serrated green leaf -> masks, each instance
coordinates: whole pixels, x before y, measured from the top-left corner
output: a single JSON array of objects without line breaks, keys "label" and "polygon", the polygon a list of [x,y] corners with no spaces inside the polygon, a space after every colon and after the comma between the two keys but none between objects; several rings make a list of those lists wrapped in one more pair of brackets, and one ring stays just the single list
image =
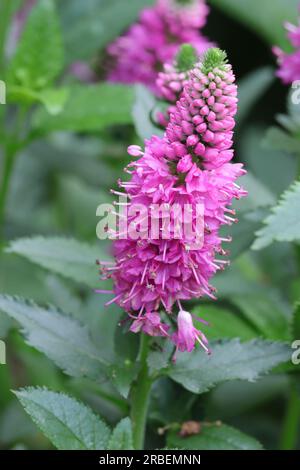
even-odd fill
[{"label": "serrated green leaf", "polygon": [[63,52],[62,39],[59,24],[54,5],[52,0],[40,0],[33,9],[27,21],[15,54],[11,62],[8,74],[8,80],[9,84],[13,84],[20,85],[26,88],[36,90],[40,90],[49,86],[62,70],[63,64]]},{"label": "serrated green leaf", "polygon": [[127,124],[132,122],[131,110],[133,103],[133,91],[132,87],[116,84],[102,83],[94,85],[74,85],[69,87],[69,95],[64,107],[59,113],[54,116],[49,115],[43,108],[37,110],[33,117],[33,131],[40,134],[63,130],[82,132],[92,132],[100,130],[107,126],[117,124]]},{"label": "serrated green leaf", "polygon": [[296,181],[287,191],[286,190],[280,199],[279,203],[272,209],[272,213],[264,221],[265,226],[255,234],[257,237],[252,247],[255,251],[266,247],[275,241],[282,242],[295,242],[300,241],[300,213],[299,209],[300,205],[300,182]]},{"label": "serrated green leaf", "polygon": [[107,364],[99,354],[95,346],[91,341],[86,327],[82,326],[73,318],[64,314],[52,306],[42,307],[31,301],[27,301],[21,298],[0,295],[0,310],[15,320],[21,325],[28,344],[36,348],[50,358],[59,367],[69,375],[76,377],[80,377],[85,376],[97,381],[107,373]]},{"label": "serrated green leaf", "polygon": [[177,432],[169,432],[167,438],[167,445],[173,447],[189,450],[262,450],[261,444],[255,439],[230,426],[223,424],[204,423],[201,427],[201,430],[199,434],[185,437],[181,437]]},{"label": "serrated green leaf", "polygon": [[298,0],[275,0],[262,2],[258,0],[210,0],[211,4],[223,10],[231,16],[242,22],[259,34],[272,45],[275,44],[282,47],[289,46],[289,43],[286,37],[286,32],[283,25],[285,21],[297,23],[297,14]]},{"label": "serrated green leaf", "polygon": [[105,450],[110,436],[110,430],[102,420],[94,414],[92,410],[83,404],[65,394],[53,392],[46,389],[28,387],[24,389],[14,392],[24,408],[34,422],[50,440],[54,446],[60,450]]},{"label": "serrated green leaf", "polygon": [[133,446],[132,429],[131,422],[129,418],[125,418],[119,422],[112,432],[112,434],[107,447],[110,450],[134,450]]},{"label": "serrated green leaf", "polygon": [[252,381],[256,380],[260,375],[267,372],[277,365],[289,360],[291,354],[289,346],[283,343],[279,343],[261,340],[255,340],[245,343],[241,343],[237,338],[229,341],[211,345],[212,353],[209,357],[200,348],[191,353],[182,353],[178,355],[176,364],[168,367],[164,372],[181,385],[188,390],[194,393],[204,393],[219,383],[236,379]]},{"label": "serrated green leaf", "polygon": [[83,283],[91,287],[99,286],[97,268],[95,263],[98,258],[108,259],[108,256],[103,254],[97,247],[72,239],[56,237],[36,237],[32,238],[25,238],[16,240],[11,242],[6,249],[6,253],[13,253],[26,258],[30,261],[39,265],[46,269],[78,282]]},{"label": "serrated green leaf", "polygon": [[239,338],[244,341],[254,338],[257,334],[256,330],[243,319],[242,316],[235,312],[235,313],[223,308],[212,305],[202,305],[194,308],[192,312],[195,316],[205,319],[209,324],[209,326],[194,321],[195,326],[201,330],[210,340],[210,341],[218,339],[233,338]]}]

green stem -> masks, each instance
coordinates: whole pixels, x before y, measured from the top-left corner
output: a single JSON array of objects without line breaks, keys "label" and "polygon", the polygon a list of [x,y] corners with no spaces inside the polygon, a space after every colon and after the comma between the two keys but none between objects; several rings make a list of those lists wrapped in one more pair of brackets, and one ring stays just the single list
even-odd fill
[{"label": "green stem", "polygon": [[16,154],[18,150],[13,146],[8,146],[4,153],[3,175],[2,178],[0,190],[0,237],[3,236],[4,227],[5,209],[6,202],[9,186],[9,184],[14,164]]},{"label": "green stem", "polygon": [[22,135],[24,121],[26,116],[27,108],[26,106],[20,106],[17,114],[15,127],[15,131],[14,135],[7,138],[7,142],[4,146],[3,157],[3,172],[0,189],[0,239],[3,239],[4,226],[5,218],[5,209],[6,203],[9,187],[14,165],[17,155],[23,144],[21,138],[22,140]]},{"label": "green stem", "polygon": [[141,333],[140,354],[139,353],[140,370],[137,379],[132,387],[131,394],[131,414],[133,433],[133,441],[134,449],[138,450],[142,450],[144,446],[146,423],[152,380],[149,374],[147,362],[148,349],[149,345],[149,337]]},{"label": "green stem", "polygon": [[283,450],[290,450],[295,449],[297,442],[300,420],[300,400],[298,391],[292,383],[291,385],[290,394],[285,417],[284,420],[283,429],[281,439],[280,448]]}]

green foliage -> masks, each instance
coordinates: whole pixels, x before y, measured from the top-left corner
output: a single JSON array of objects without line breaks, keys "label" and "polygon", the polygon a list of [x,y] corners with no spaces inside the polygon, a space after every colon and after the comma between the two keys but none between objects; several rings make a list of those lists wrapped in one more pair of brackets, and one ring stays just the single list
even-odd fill
[{"label": "green foliage", "polygon": [[95,263],[97,259],[108,259],[108,256],[103,254],[97,247],[70,238],[58,237],[35,237],[16,240],[11,242],[5,252],[16,254],[26,258],[30,261],[39,265],[46,269],[58,274],[89,286],[98,285],[97,280],[97,268]]},{"label": "green foliage", "polygon": [[293,340],[296,340],[300,339],[300,302],[298,302],[295,306],[293,314],[292,322],[291,323],[291,335]]},{"label": "green foliage", "polygon": [[30,90],[39,90],[44,89],[52,84],[62,70],[64,57],[63,52],[62,39],[59,24],[54,5],[52,0],[40,0],[34,8],[29,18],[24,30],[16,52],[10,64],[8,75],[9,84],[19,85]]},{"label": "green foliage", "polygon": [[42,109],[37,110],[33,118],[33,129],[38,135],[51,132],[64,130],[69,131],[88,132],[92,132],[100,130],[108,126],[118,124],[127,124],[131,122],[131,109],[133,102],[133,89],[127,86],[104,83],[95,85],[73,85],[68,88],[68,97],[63,108],[54,116],[50,115],[46,110]]},{"label": "green foliage", "polygon": [[185,437],[181,437],[178,433],[174,431],[168,433],[167,442],[168,446],[171,447],[180,448],[188,450],[262,450],[261,444],[255,439],[227,425],[219,423],[203,423],[199,434]]},{"label": "green foliage", "polygon": [[29,344],[45,354],[59,367],[71,376],[78,377],[84,376],[97,380],[107,372],[107,364],[99,354],[96,347],[91,341],[86,328],[78,323],[75,319],[61,312],[56,308],[51,306],[41,307],[32,302],[23,299],[0,295],[0,310],[10,317],[17,321],[21,326],[25,335],[26,339]]},{"label": "green foliage", "polygon": [[202,318],[209,323],[209,326],[201,323],[195,322],[195,325],[211,340],[226,338],[239,338],[244,341],[254,338],[257,333],[255,329],[245,321],[239,313],[215,306],[211,305],[204,305],[201,307],[197,307],[193,309],[193,314]]},{"label": "green foliage", "polygon": [[91,409],[73,398],[61,393],[56,393],[43,388],[35,388],[30,387],[14,392],[24,408],[34,422],[50,440],[57,449],[62,450],[102,450],[106,448],[110,435],[110,431],[104,422],[97,416],[93,413]]},{"label": "green foliage", "polygon": [[261,334],[266,338],[276,340],[282,340],[284,341],[289,339],[288,316],[284,311],[282,305],[276,295],[273,297],[265,293],[256,293],[256,295],[238,295],[231,298],[232,302],[239,307],[248,320],[257,330]]},{"label": "green foliage", "polygon": [[268,67],[262,67],[250,73],[246,77],[239,81],[238,86],[238,93],[239,103],[237,117],[237,123],[240,127],[245,121],[256,102],[258,102],[264,94],[268,89],[274,80],[274,69]]},{"label": "green foliage", "polygon": [[131,423],[129,418],[125,418],[119,422],[112,432],[108,445],[108,449],[113,450],[133,450],[132,432]]},{"label": "green foliage", "polygon": [[286,32],[283,26],[284,21],[297,22],[297,14],[298,0],[272,0],[272,6],[268,1],[262,2],[259,0],[210,0],[211,4],[223,10],[228,14],[252,29],[264,38],[271,45],[275,44],[279,46],[284,47],[288,45],[286,37]]},{"label": "green foliage", "polygon": [[288,152],[299,155],[300,150],[299,149],[299,140],[278,127],[272,126],[274,127],[269,128],[264,139],[263,144],[267,149],[271,149]]},{"label": "green foliage", "polygon": [[300,197],[300,182],[295,182],[282,196],[278,204],[272,209],[272,213],[264,221],[265,226],[256,233],[257,237],[252,248],[256,250],[264,248],[275,241],[282,242],[300,242],[300,217],[299,213]]},{"label": "green foliage", "polygon": [[139,84],[135,86],[135,101],[133,106],[132,111],[133,120],[135,128],[137,134],[141,140],[148,139],[153,135],[163,135],[163,131],[159,128],[153,123],[153,119],[155,119],[155,110],[158,111],[157,107],[157,103],[153,95],[145,86]]},{"label": "green foliage", "polygon": [[[241,343],[236,339],[228,341],[224,341],[212,344],[213,352],[211,356],[207,356],[202,349],[198,349],[191,353],[185,353],[179,354],[175,366],[166,365],[164,373],[193,393],[203,393],[220,383],[230,380],[238,379],[243,380],[253,381],[276,366],[289,360],[290,356],[290,349],[286,344],[260,340],[255,340],[245,343]],[[153,357],[149,358],[151,366],[155,368],[161,366],[157,362],[157,356]]]}]

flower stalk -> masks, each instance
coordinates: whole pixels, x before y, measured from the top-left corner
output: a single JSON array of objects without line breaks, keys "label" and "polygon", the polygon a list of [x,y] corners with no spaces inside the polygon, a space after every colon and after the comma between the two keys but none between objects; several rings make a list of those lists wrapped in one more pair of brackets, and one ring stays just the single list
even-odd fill
[{"label": "flower stalk", "polygon": [[145,334],[141,334],[140,339],[140,348],[139,357],[140,369],[136,381],[133,383],[130,396],[131,400],[131,414],[133,433],[133,445],[135,450],[142,450],[144,447],[147,415],[152,382],[152,378],[150,377],[147,363],[147,359],[149,347],[149,342],[150,338]]}]

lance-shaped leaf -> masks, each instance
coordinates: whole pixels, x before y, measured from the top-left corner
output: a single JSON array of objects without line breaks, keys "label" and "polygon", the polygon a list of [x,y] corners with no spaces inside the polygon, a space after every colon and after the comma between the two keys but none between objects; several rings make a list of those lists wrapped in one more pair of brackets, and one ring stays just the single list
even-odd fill
[{"label": "lance-shaped leaf", "polygon": [[108,444],[108,450],[133,450],[133,446],[132,429],[131,422],[129,418],[125,418],[120,421],[114,429]]},{"label": "lance-shaped leaf", "polygon": [[68,88],[68,96],[63,108],[54,116],[49,114],[45,109],[41,108],[37,110],[33,117],[33,124],[34,132],[38,134],[43,134],[60,130],[83,132],[92,132],[100,130],[110,125],[119,124],[127,124],[132,122],[131,110],[133,103],[134,97],[132,88],[128,86],[117,84],[102,83],[94,85],[73,85]]},{"label": "lance-shaped leaf", "polygon": [[283,343],[260,340],[252,340],[242,344],[237,338],[229,341],[211,345],[213,353],[208,357],[201,348],[197,349],[191,353],[179,353],[175,365],[168,365],[164,372],[177,382],[187,389],[194,393],[204,393],[219,383],[237,379],[243,380],[254,381],[261,375],[266,373],[276,366],[289,360],[291,355],[290,347]]},{"label": "lance-shaped leaf", "polygon": [[36,388],[30,387],[14,392],[24,408],[34,422],[50,440],[57,449],[62,450],[105,450],[110,436],[111,432],[104,422],[100,418],[94,414],[92,410],[83,404],[65,394],[53,392],[46,389]]},{"label": "lance-shaped leaf", "polygon": [[77,240],[60,237],[39,237],[18,239],[11,242],[6,250],[9,253],[17,254],[51,271],[81,283],[84,283],[91,287],[99,286],[97,267],[95,263],[98,258],[103,259],[108,259],[108,256],[102,254],[99,248]]},{"label": "lance-shaped leaf", "polygon": [[73,318],[64,314],[52,306],[42,307],[32,302],[20,298],[0,295],[0,310],[15,320],[22,326],[24,334],[28,343],[46,355],[59,367],[68,374],[75,377],[80,377],[85,376],[94,380],[99,380],[103,375],[107,373],[107,365],[91,341],[86,327],[82,326]]}]

